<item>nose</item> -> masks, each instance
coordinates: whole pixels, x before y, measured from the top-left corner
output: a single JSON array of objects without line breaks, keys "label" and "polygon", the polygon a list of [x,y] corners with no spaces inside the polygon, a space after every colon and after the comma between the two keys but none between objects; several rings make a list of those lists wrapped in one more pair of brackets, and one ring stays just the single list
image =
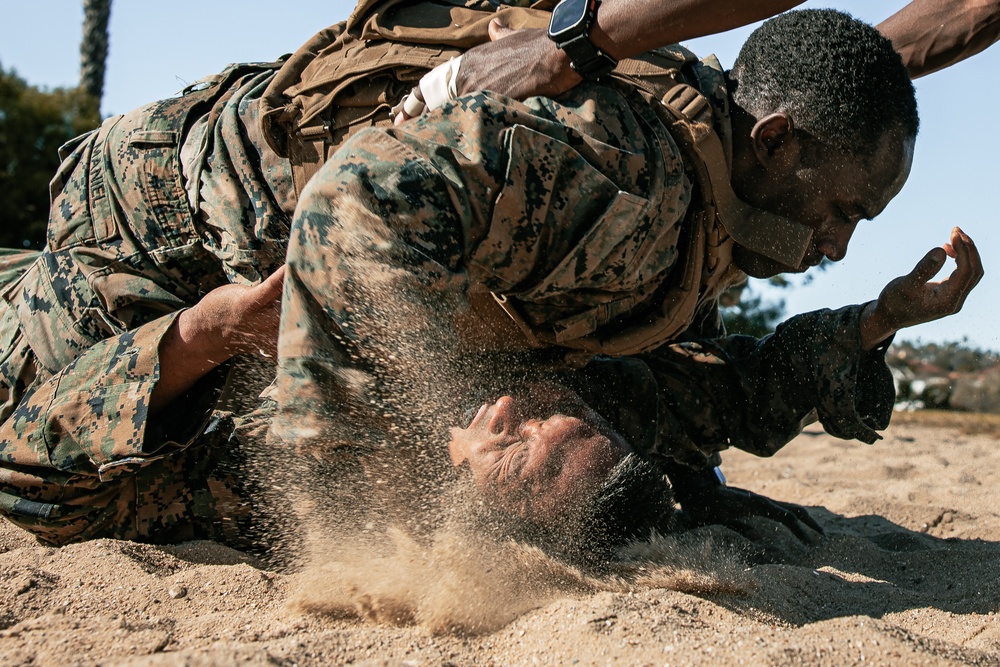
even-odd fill
[{"label": "nose", "polygon": [[513,417],[512,413],[513,409],[513,399],[509,396],[503,396],[491,408],[488,425],[490,431],[495,434],[502,434],[510,427]]},{"label": "nose", "polygon": [[829,229],[821,236],[817,242],[817,250],[830,260],[836,262],[841,260],[846,256],[849,244],[858,223],[848,224],[841,223]]}]

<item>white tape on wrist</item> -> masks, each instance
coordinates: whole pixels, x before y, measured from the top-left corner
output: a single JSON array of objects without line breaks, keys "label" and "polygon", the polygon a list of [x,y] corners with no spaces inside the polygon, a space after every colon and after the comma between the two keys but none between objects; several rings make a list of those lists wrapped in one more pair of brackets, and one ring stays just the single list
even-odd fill
[{"label": "white tape on wrist", "polygon": [[419,82],[419,86],[426,104],[426,110],[435,110],[447,102],[457,98],[457,76],[461,62],[461,55],[448,61],[436,67],[426,74]]},{"label": "white tape on wrist", "polygon": [[426,107],[426,103],[422,96],[419,86],[414,88],[404,99],[402,105],[402,111],[408,116],[412,118],[422,114]]},{"label": "white tape on wrist", "polygon": [[437,109],[447,102],[457,98],[457,75],[461,62],[461,55],[434,68],[421,78],[417,86],[408,93],[399,104],[392,108],[391,112],[394,117],[401,112],[410,118],[417,117],[427,111]]}]

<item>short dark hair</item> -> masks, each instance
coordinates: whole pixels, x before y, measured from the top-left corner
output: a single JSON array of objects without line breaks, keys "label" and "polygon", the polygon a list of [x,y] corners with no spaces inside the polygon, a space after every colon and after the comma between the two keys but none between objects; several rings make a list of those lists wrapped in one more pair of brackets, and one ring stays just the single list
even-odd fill
[{"label": "short dark hair", "polygon": [[631,452],[617,463],[584,510],[583,523],[606,550],[622,546],[631,540],[648,538],[652,530],[664,531],[671,523],[675,509],[670,485],[663,474],[650,462]]},{"label": "short dark hair", "polygon": [[568,508],[564,518],[557,526],[543,525],[500,508],[493,503],[486,503],[479,507],[475,519],[479,530],[487,530],[497,537],[511,539],[540,548],[548,554],[577,565],[599,567],[614,558],[616,550],[634,540],[647,539],[653,531],[667,532],[675,527],[676,510],[670,486],[665,476],[651,463],[630,452],[610,469],[606,478],[582,508]]},{"label": "short dark hair", "polygon": [[799,10],[785,13],[764,23],[746,41],[730,73],[734,101],[757,118],[780,111],[792,112],[797,128],[810,133],[823,142],[854,155],[871,155],[878,147],[886,133],[898,128],[910,139],[917,135],[919,124],[915,92],[905,66],[889,40],[870,25],[837,10]]}]

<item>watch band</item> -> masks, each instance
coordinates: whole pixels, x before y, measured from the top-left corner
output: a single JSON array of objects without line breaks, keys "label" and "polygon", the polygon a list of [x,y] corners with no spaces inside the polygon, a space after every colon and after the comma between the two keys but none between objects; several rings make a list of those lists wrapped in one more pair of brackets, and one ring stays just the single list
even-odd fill
[{"label": "watch band", "polygon": [[553,11],[547,36],[569,57],[572,68],[585,78],[596,79],[611,72],[617,65],[617,60],[594,45],[589,36],[601,0],[562,0]]},{"label": "watch band", "polygon": [[589,41],[589,32],[577,36],[562,44],[557,44],[567,55],[570,59],[572,68],[585,78],[595,80],[613,71],[619,62]]}]

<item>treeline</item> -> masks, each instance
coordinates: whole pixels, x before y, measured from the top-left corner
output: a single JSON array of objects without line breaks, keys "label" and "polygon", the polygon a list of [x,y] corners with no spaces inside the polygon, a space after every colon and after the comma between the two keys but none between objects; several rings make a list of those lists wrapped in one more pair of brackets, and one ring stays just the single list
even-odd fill
[{"label": "treeline", "polygon": [[895,343],[891,346],[887,360],[891,367],[900,367],[937,369],[945,373],[972,373],[992,368],[1000,364],[1000,353],[971,346],[966,341],[941,343],[925,343],[904,341]]},{"label": "treeline", "polygon": [[40,248],[44,243],[49,203],[49,184],[59,165],[58,148],[71,139],[98,126],[100,122],[99,105],[97,99],[77,88],[42,89],[29,84],[12,70],[5,70],[0,63],[0,246],[18,248]]}]

